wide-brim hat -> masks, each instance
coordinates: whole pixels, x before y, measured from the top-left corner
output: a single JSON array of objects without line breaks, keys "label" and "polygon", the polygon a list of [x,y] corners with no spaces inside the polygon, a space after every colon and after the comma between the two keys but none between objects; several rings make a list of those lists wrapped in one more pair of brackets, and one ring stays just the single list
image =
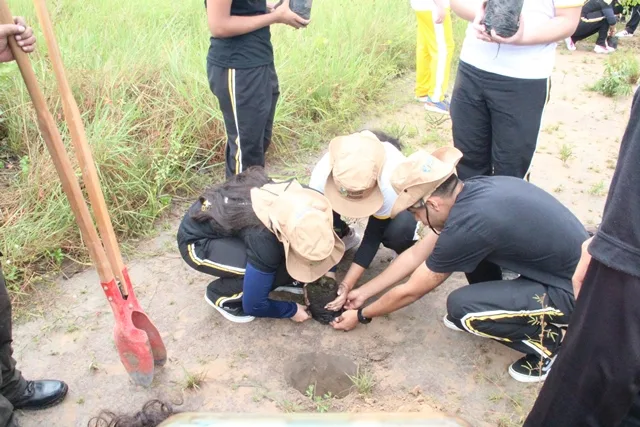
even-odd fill
[{"label": "wide-brim hat", "polygon": [[391,214],[392,218],[415,204],[420,200],[428,198],[438,187],[452,175],[456,173],[456,167],[462,156],[462,152],[454,147],[443,147],[431,153],[421,150],[414,153],[396,167],[391,176],[391,183],[398,196],[392,208]]},{"label": "wide-brim hat", "polygon": [[329,144],[329,158],[331,170],[326,182],[324,191],[325,195],[330,201],[334,210],[341,215],[352,218],[362,218],[375,214],[382,206],[384,202],[383,194],[380,188],[380,176],[386,160],[386,152],[383,144],[371,131],[363,131],[349,135],[336,137]]},{"label": "wide-brim hat", "polygon": [[313,282],[328,272],[331,268],[339,263],[345,251],[345,245],[335,232],[333,226],[333,214],[331,204],[327,198],[317,191],[303,187],[296,181],[269,184],[251,190],[252,207],[260,220],[284,245],[287,271],[293,279],[306,283]]}]

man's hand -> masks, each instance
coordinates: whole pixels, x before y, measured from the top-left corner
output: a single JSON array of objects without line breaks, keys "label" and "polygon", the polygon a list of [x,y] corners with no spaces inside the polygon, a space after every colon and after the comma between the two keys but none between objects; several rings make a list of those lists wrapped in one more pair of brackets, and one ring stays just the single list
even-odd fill
[{"label": "man's hand", "polygon": [[582,245],[582,254],[573,276],[572,281],[575,299],[577,299],[581,289],[587,270],[592,258],[588,251],[588,247],[591,242],[593,237],[584,242]]},{"label": "man's hand", "polygon": [[325,309],[332,311],[337,311],[343,308],[347,300],[347,297],[349,293],[347,286],[341,283],[339,286],[337,293],[337,298],[332,301],[325,306]]},{"label": "man's hand", "polygon": [[15,59],[9,47],[8,38],[11,36],[15,36],[18,44],[24,52],[29,53],[34,51],[36,40],[32,28],[28,26],[23,17],[15,17],[14,20],[15,24],[4,24],[0,25],[0,62],[9,62]]},{"label": "man's hand", "polygon": [[505,44],[520,45],[524,37],[524,31],[525,31],[523,18],[521,15],[520,19],[518,31],[512,36],[508,38],[504,38],[499,36],[493,28],[491,31],[491,41],[497,43],[501,44]]},{"label": "man's hand", "polygon": [[446,17],[446,9],[442,7],[437,6],[434,15],[434,23],[437,24],[442,24],[444,21]]},{"label": "man's hand", "polygon": [[609,30],[608,35],[611,37],[615,36],[616,32],[616,26],[610,26]]},{"label": "man's hand", "polygon": [[303,306],[299,304],[295,304],[297,305],[297,310],[296,314],[290,319],[295,322],[301,323],[311,318],[311,317],[307,311],[307,307]]},{"label": "man's hand", "polygon": [[366,298],[362,289],[363,288],[359,288],[348,293],[346,303],[344,307],[349,310],[355,310],[362,307],[367,298]]},{"label": "man's hand", "polygon": [[349,331],[353,329],[358,326],[359,321],[358,319],[357,310],[347,310],[333,322],[331,324],[332,327],[337,330]]},{"label": "man's hand", "polygon": [[281,5],[276,8],[272,13],[277,14],[277,22],[280,23],[285,24],[297,29],[304,27],[308,25],[310,21],[304,19],[295,13],[290,9],[290,0],[283,0]]},{"label": "man's hand", "polygon": [[486,9],[487,0],[481,2],[480,6],[477,11],[474,19],[472,23],[472,26],[475,31],[477,38],[484,41],[489,42],[493,41],[490,36],[486,32],[486,28],[484,24]]}]

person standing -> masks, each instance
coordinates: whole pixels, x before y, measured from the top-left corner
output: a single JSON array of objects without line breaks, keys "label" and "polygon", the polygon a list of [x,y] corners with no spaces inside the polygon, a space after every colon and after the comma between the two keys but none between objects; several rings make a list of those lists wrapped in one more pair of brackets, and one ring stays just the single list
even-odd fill
[{"label": "person standing", "polygon": [[622,140],[617,164],[604,210],[603,219],[594,237],[583,244],[581,259],[573,277],[574,292],[577,299],[575,310],[552,374],[547,379],[524,425],[528,427],[594,426],[603,427],[628,427],[640,425],[639,409],[640,371],[640,178],[637,161],[640,157],[640,92],[636,91],[628,125]]},{"label": "person standing", "polygon": [[[14,409],[30,410],[46,408],[57,404],[63,400],[67,393],[68,387],[64,382],[53,380],[27,381],[16,367],[16,362],[12,356],[12,308],[6,285],[5,279],[0,265],[0,366],[1,370],[0,383],[0,427],[14,427],[18,425],[14,415]],[[15,58],[9,47],[9,37],[15,36],[17,42],[24,52],[29,53],[34,52],[36,40],[32,28],[28,26],[23,17],[15,17],[15,25],[5,24],[0,24],[0,63],[12,62]]]},{"label": "person standing", "polygon": [[415,10],[417,19],[416,70],[416,84],[415,95],[419,101],[425,103],[425,109],[436,113],[449,114],[449,102],[445,99],[449,86],[451,63],[455,46],[453,35],[449,0],[411,0],[411,6]]},{"label": "person standing", "polygon": [[578,24],[583,0],[524,0],[521,22],[518,32],[507,40],[494,34],[487,34],[484,24],[486,2],[481,0],[451,0],[452,10],[460,17],[470,22],[460,56],[460,63],[451,100],[451,115],[454,144],[464,155],[458,167],[459,176],[462,180],[479,175],[504,175],[523,178],[528,175],[538,139],[543,112],[549,99],[551,74],[554,67],[556,42],[573,34]]},{"label": "person standing", "polygon": [[291,11],[288,0],[284,0],[275,7],[268,6],[266,0],[205,0],[211,37],[211,42],[207,58],[207,70],[210,89],[218,100],[223,117],[227,136],[227,141],[225,154],[226,166],[225,172],[227,178],[241,172],[251,166],[264,166],[266,152],[271,142],[273,124],[279,93],[279,84],[274,62],[273,48],[271,42],[270,25],[277,23],[285,24],[297,29],[306,26],[309,22]]}]

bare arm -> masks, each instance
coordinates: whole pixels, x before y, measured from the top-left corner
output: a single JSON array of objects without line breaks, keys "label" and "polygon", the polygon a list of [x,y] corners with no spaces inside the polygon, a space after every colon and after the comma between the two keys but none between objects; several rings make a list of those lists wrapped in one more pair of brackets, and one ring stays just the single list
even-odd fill
[{"label": "bare arm", "polygon": [[231,6],[232,0],[207,0],[207,12],[209,29],[213,37],[220,38],[228,38],[249,33],[276,23],[283,23],[298,28],[307,25],[309,21],[303,19],[294,13],[289,8],[289,0],[284,1],[283,4],[272,12],[261,15],[251,16],[235,16],[231,15]]},{"label": "bare arm", "polygon": [[[405,278],[419,267],[429,257],[433,250],[437,241],[438,236],[430,232],[428,235],[404,252],[386,269],[379,275],[358,289],[350,293],[346,308],[358,308],[364,301],[386,289]],[[358,299],[352,298],[352,293]]]},{"label": "bare arm", "polygon": [[555,17],[539,25],[527,25],[526,20],[521,19],[520,29],[514,36],[506,39],[498,36],[493,29],[491,36],[484,33],[484,25],[480,23],[477,18],[474,24],[478,37],[486,41],[508,44],[519,45],[536,45],[552,43],[570,36],[574,33],[579,23],[581,12],[581,7],[557,8]]},{"label": "bare arm", "polygon": [[480,7],[482,3],[482,0],[450,0],[451,8],[455,14],[466,21],[473,22]]}]

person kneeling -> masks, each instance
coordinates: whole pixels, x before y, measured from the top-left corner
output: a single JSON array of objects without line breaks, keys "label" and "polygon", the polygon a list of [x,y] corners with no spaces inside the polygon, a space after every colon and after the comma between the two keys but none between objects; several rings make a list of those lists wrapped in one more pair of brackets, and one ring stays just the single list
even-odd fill
[{"label": "person kneeling", "polygon": [[[463,154],[456,149],[447,147],[438,150],[431,155],[423,151],[416,152],[395,170],[391,180],[399,196],[392,210],[392,217],[407,209],[431,230],[428,235],[402,254],[380,275],[361,287],[349,293],[346,306],[348,310],[335,320],[332,327],[343,330],[353,329],[359,323],[369,323],[371,318],[384,315],[411,304],[441,284],[454,272],[465,272],[470,286],[459,288],[448,295],[445,325],[450,328],[493,339],[526,355],[510,366],[509,374],[520,382],[537,382],[545,379],[560,346],[563,326],[568,323],[575,304],[571,279],[581,254],[581,245],[589,237],[580,221],[554,197],[530,183],[518,178],[502,176],[479,176],[461,182],[455,174],[455,167]],[[366,300],[410,275],[409,281],[394,288],[370,305],[363,307]],[[502,267],[518,273],[520,277],[513,280],[502,280]]]},{"label": "person kneeling", "polygon": [[218,277],[207,286],[205,300],[228,320],[238,323],[250,322],[256,317],[289,318],[300,323],[310,318],[305,306],[291,302],[277,301],[268,298],[270,292],[283,285],[301,285],[293,280],[305,283],[316,281],[340,261],[344,253],[344,244],[333,230],[333,217],[330,203],[321,193],[301,186],[296,180],[276,183],[272,181],[261,167],[252,167],[205,193],[189,208],[180,225],[177,238],[180,253],[187,264],[198,271]]}]

